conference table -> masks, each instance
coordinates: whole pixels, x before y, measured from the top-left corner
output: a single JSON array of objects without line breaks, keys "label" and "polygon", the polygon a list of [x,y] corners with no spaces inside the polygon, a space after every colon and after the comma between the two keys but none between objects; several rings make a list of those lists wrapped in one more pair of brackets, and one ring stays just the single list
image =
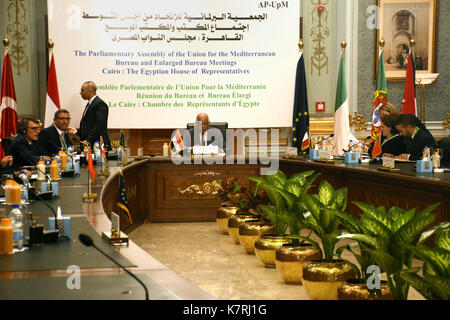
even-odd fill
[{"label": "conference table", "polygon": [[[49,204],[54,208],[61,207],[63,216],[70,216],[72,220],[72,235],[70,240],[59,240],[55,243],[49,243],[7,256],[0,256],[0,288],[0,299],[144,299],[144,292],[137,282],[126,274],[92,247],[84,247],[78,240],[78,233],[86,233],[92,237],[96,245],[139,276],[149,289],[151,299],[174,299],[205,300],[214,298],[159,262],[130,240],[128,247],[114,247],[101,237],[102,231],[111,231],[111,212],[119,213],[121,230],[128,233],[145,223],[201,221],[215,221],[217,209],[221,202],[215,182],[232,176],[241,184],[252,188],[248,177],[260,175],[262,167],[267,166],[250,159],[234,163],[203,161],[191,164],[177,164],[168,157],[157,156],[138,159],[132,157],[127,165],[121,165],[116,161],[109,161],[110,176],[106,177],[97,176],[92,192],[98,193],[98,200],[92,203],[82,202],[82,195],[87,192],[88,172],[83,166],[79,176],[62,178],[59,182],[59,198],[50,200]],[[294,159],[272,159],[288,177],[299,172],[311,170],[321,173],[311,192],[315,192],[320,181],[327,180],[335,188],[348,187],[348,212],[359,215],[359,209],[351,202],[361,201],[388,208],[395,205],[405,209],[413,208],[424,209],[430,204],[439,202],[440,206],[435,209],[437,217],[435,223],[449,220],[450,208],[450,173],[417,174],[412,163],[398,164],[399,172],[392,173],[379,171],[379,164],[366,164],[350,165],[337,160],[333,163],[324,163],[298,157]],[[53,215],[41,201],[34,201],[29,205],[34,219],[48,227],[48,217]],[[117,205],[120,170],[123,175],[132,224]],[[81,290],[67,288],[72,274],[67,270],[71,266],[79,267],[81,277]],[[100,174],[100,166],[95,168]]]}]

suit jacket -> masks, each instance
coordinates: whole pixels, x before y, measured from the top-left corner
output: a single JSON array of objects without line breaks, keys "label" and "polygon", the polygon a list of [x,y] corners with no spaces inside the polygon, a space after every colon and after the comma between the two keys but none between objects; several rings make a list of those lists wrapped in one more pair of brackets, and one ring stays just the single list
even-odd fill
[{"label": "suit jacket", "polygon": [[405,138],[399,135],[395,135],[388,140],[384,137],[383,136],[381,148],[382,148],[382,154],[386,153],[391,154],[395,156],[397,156],[401,154],[406,153],[406,149]]},{"label": "suit jacket", "polygon": [[101,99],[97,95],[88,107],[83,116],[80,122],[80,127],[77,132],[80,137],[80,140],[86,140],[90,142],[92,147],[96,141],[100,141],[100,136],[102,136],[104,141],[106,151],[107,150],[112,150],[109,139],[107,126],[108,118],[108,107],[106,103]]},{"label": "suit jacket", "polygon": [[[213,145],[217,146],[222,149],[224,149],[224,141],[220,141],[215,135],[215,131],[214,134],[214,136],[212,131],[207,132],[207,145]],[[194,128],[190,128],[192,129],[188,129],[188,131],[191,137],[190,147],[191,145],[191,147],[195,145]],[[200,141],[201,142],[196,144],[198,145],[203,145],[203,141]],[[212,127],[209,129],[217,129]],[[198,137],[197,139],[199,140],[202,138]]]},{"label": "suit jacket", "polygon": [[39,157],[45,155],[45,151],[41,148],[37,141],[32,141],[30,145],[23,134],[18,134],[11,144],[10,144],[6,153],[8,155],[13,155],[13,168],[16,172],[20,167],[25,166],[35,165],[39,161]]},{"label": "suit jacket", "polygon": [[428,133],[421,129],[420,128],[412,140],[411,138],[405,140],[406,148],[406,153],[410,155],[409,160],[418,160],[422,158],[424,148],[427,146],[430,148],[434,147],[436,144],[436,142],[432,135]]},{"label": "suit jacket", "polygon": [[[41,148],[45,151],[45,155],[50,156],[58,153],[62,148],[61,140],[58,132],[54,125],[46,128],[39,133],[39,137],[38,142]],[[71,145],[69,137],[67,133],[65,133],[64,136],[67,146]]]}]

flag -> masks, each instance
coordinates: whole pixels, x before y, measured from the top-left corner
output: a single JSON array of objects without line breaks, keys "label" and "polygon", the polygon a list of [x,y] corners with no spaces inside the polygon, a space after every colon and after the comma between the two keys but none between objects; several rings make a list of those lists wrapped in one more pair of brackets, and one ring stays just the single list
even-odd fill
[{"label": "flag", "polygon": [[[17,101],[15,93],[12,71],[11,66],[10,56],[7,47],[5,51],[1,83],[1,91],[0,100],[1,104],[0,113],[0,139],[11,137],[16,135],[17,131],[17,123],[18,119],[17,112]],[[0,159],[4,157],[6,151],[0,146]]]},{"label": "flag", "polygon": [[381,50],[378,63],[377,71],[377,75],[376,90],[374,96],[374,101],[372,121],[371,142],[375,143],[372,149],[372,158],[374,158],[381,154],[381,117],[379,111],[379,107],[387,102],[388,102],[387,87],[385,75],[385,71],[383,50]]},{"label": "flag", "polygon": [[309,149],[310,145],[310,141],[308,133],[309,129],[305,134],[302,142],[302,146],[301,147],[303,153],[304,151]]},{"label": "flag", "polygon": [[105,148],[104,143],[103,137],[101,135],[100,138],[100,149],[101,155],[103,158],[104,163],[108,162],[107,161]]},{"label": "flag", "polygon": [[45,121],[45,127],[50,126],[53,122],[54,115],[56,111],[60,109],[60,103],[58,87],[57,80],[55,64],[53,53],[52,53],[50,61],[49,71],[48,75],[47,92],[46,104]]},{"label": "flag", "polygon": [[185,149],[185,145],[184,145],[182,137],[178,129],[177,129],[175,133],[172,138],[171,143],[171,148],[175,153],[179,153],[181,151]]},{"label": "flag", "polygon": [[91,147],[88,147],[88,170],[91,175],[94,185],[95,183],[96,173],[95,169],[93,165],[92,152]]},{"label": "flag", "polygon": [[412,54],[412,50],[411,48],[408,58],[407,68],[406,75],[404,91],[404,97],[402,103],[402,114],[411,114],[417,116],[417,109],[415,89],[415,68]]},{"label": "flag", "polygon": [[338,79],[336,97],[335,105],[334,128],[334,133],[335,145],[333,151],[334,155],[343,155],[343,150],[348,148],[350,132],[349,117],[348,98],[346,82],[345,61],[345,56],[343,51],[341,56]]},{"label": "flag", "polygon": [[119,208],[121,208],[125,213],[127,218],[132,225],[132,220],[130,212],[128,208],[128,203],[123,174],[122,170],[120,170],[119,181],[119,188],[117,204]]},{"label": "flag", "polygon": [[305,154],[309,153],[309,120],[308,105],[305,67],[303,53],[301,53],[297,66],[296,74],[295,89],[293,113],[293,135],[292,146],[298,148],[298,154]]},{"label": "flag", "polygon": [[124,135],[122,129],[120,132],[120,137],[119,148],[123,150],[124,152],[125,150],[125,140]]}]

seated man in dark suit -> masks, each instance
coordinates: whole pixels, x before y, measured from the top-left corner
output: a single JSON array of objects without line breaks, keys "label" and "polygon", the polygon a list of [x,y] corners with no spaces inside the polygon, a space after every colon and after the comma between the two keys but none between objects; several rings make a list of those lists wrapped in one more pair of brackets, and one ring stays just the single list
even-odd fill
[{"label": "seated man in dark suit", "polygon": [[436,142],[432,135],[417,127],[413,117],[409,114],[400,114],[395,124],[395,126],[401,136],[405,137],[406,153],[401,154],[397,157],[400,159],[407,160],[418,160],[422,158],[425,147],[431,148],[436,146]]},{"label": "seated man in dark suit", "polygon": [[[202,146],[207,146],[211,145],[219,147],[219,152],[223,152],[224,146],[224,138],[222,133],[219,129],[210,127],[210,123],[208,115],[205,113],[199,113],[196,118],[196,123],[193,128],[189,129],[188,130],[191,139],[190,144],[192,147],[197,145]],[[199,127],[201,123],[201,128]]]},{"label": "seated man in dark suit", "polygon": [[45,151],[41,149],[41,148],[37,142],[39,131],[39,123],[37,119],[31,118],[24,118],[19,121],[18,128],[18,134],[8,148],[6,155],[13,155],[13,168],[16,172],[20,167],[34,165],[39,161],[41,155],[46,160],[51,160],[49,156],[45,156]]},{"label": "seated man in dark suit", "polygon": [[38,138],[38,142],[40,146],[45,152],[46,156],[51,156],[57,154],[61,150],[66,150],[71,143],[68,135],[66,132],[69,126],[70,122],[70,113],[65,109],[61,109],[55,112],[53,121],[53,125],[45,129],[40,132]]}]

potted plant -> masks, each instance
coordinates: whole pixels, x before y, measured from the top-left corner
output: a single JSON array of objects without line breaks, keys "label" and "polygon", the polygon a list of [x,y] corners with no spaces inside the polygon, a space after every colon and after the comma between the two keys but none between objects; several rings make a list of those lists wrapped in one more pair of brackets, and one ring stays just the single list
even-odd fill
[{"label": "potted plant", "polygon": [[236,213],[240,209],[235,204],[229,200],[229,197],[235,193],[240,189],[240,185],[236,182],[236,178],[232,177],[226,179],[220,180],[214,180],[212,183],[214,187],[218,190],[217,197],[221,199],[222,202],[216,213],[216,221],[220,229],[224,234],[228,234],[228,222],[229,218]]},{"label": "potted plant", "polygon": [[409,289],[409,283],[401,277],[401,272],[405,269],[411,269],[414,253],[411,248],[420,246],[426,240],[440,229],[442,225],[437,225],[429,231],[425,231],[435,219],[435,215],[431,213],[439,204],[435,204],[431,205],[426,209],[416,214],[416,208],[406,211],[397,207],[393,207],[387,213],[384,207],[377,208],[371,205],[360,202],[354,202],[363,212],[361,219],[361,224],[364,228],[364,233],[346,234],[341,235],[339,238],[346,238],[356,240],[364,244],[365,250],[386,275],[389,289],[393,299],[398,300],[407,300]]},{"label": "potted plant", "polygon": [[341,285],[348,279],[353,278],[355,273],[351,265],[347,262],[334,259],[335,246],[339,240],[338,236],[342,233],[339,229],[340,221],[335,213],[337,211],[344,211],[347,205],[347,188],[343,188],[336,190],[326,181],[322,181],[318,188],[318,194],[312,195],[304,194],[304,204],[309,212],[304,214],[306,227],[312,230],[320,240],[322,246],[317,242],[307,237],[298,237],[304,239],[315,247],[319,253],[320,260],[308,262],[303,269],[303,284],[310,298],[314,300],[337,300],[337,288]]},{"label": "potted plant", "polygon": [[[275,254],[275,265],[277,270],[285,282],[291,284],[302,284],[302,277],[303,267],[306,261],[314,260],[319,258],[319,253],[312,245],[297,237],[301,235],[301,231],[305,228],[303,215],[307,210],[303,204],[303,196],[310,188],[320,173],[314,174],[314,171],[306,171],[294,175],[277,186],[277,179],[272,185],[267,181],[260,181],[260,187],[265,190],[271,193],[277,193],[282,197],[272,196],[276,204],[274,207],[283,208],[283,204],[278,202],[284,201],[284,211],[280,209],[278,214],[273,218],[285,223],[289,229],[289,234],[288,238],[293,242],[284,244],[276,249]],[[275,209],[266,208],[266,213],[270,216]]]},{"label": "potted plant", "polygon": [[[354,279],[349,279],[342,285],[338,289],[338,300],[391,300],[392,298],[386,281],[380,281],[380,285],[377,289],[377,286],[368,285],[372,275],[372,268],[375,264],[375,261],[366,249],[370,249],[366,243],[360,239],[368,240],[365,235],[370,233],[356,217],[343,211],[337,210],[334,212],[338,217],[346,232],[349,232],[337,237],[340,239],[348,238],[348,234],[352,234],[353,238],[356,242],[348,244],[337,249],[336,252],[338,259],[347,261],[353,268],[357,277]],[[358,263],[358,265],[342,258],[342,254],[347,249],[354,257]],[[358,253],[355,249],[358,249]]]},{"label": "potted plant", "polygon": [[256,188],[260,188],[265,191],[270,201],[270,204],[261,204],[258,206],[261,210],[261,215],[273,224],[275,230],[275,234],[265,234],[260,236],[255,242],[255,253],[259,260],[268,268],[275,268],[275,251],[284,244],[291,243],[291,239],[287,238],[286,232],[288,225],[286,218],[288,215],[287,209],[281,194],[280,195],[279,190],[283,190],[284,186],[288,181],[288,179],[282,171],[278,171],[272,175],[268,175],[264,177],[250,177],[248,179],[257,183]]},{"label": "potted plant", "polygon": [[[425,298],[431,300],[450,300],[450,222],[446,221],[438,225],[434,230],[439,230],[434,242],[435,247],[409,246],[406,247],[422,259],[424,263],[422,268],[413,268],[401,271],[400,276],[405,282],[412,286]],[[415,274],[422,269],[422,276]]]}]

